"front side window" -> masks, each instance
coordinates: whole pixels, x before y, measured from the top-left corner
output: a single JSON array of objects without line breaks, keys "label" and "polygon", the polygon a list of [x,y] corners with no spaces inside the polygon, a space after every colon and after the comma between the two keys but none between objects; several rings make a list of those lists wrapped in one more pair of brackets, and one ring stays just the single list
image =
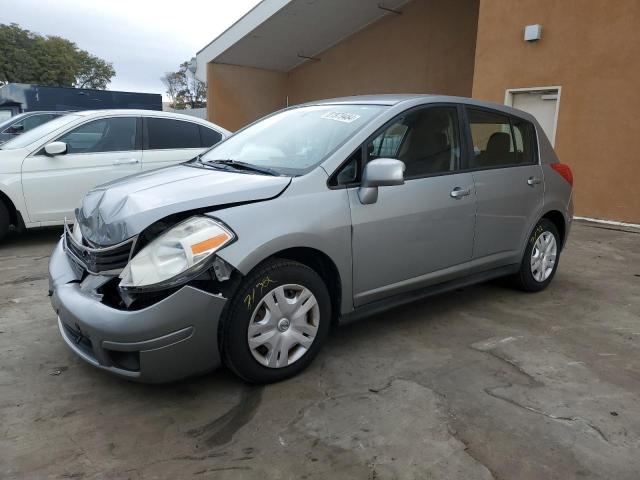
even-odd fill
[{"label": "front side window", "polygon": [[460,156],[460,149],[457,111],[455,107],[428,107],[410,112],[396,120],[379,135],[367,145],[367,160],[386,157],[398,159],[404,162],[406,167],[405,178],[413,178],[455,171],[459,168]]},{"label": "front side window", "polygon": [[333,175],[329,183],[329,185],[334,187],[347,185],[356,183],[360,181],[361,162],[362,154],[362,148],[360,147],[352,154],[342,167],[338,169],[337,173]]},{"label": "front side window", "polygon": [[388,107],[377,105],[336,104],[298,107],[279,112],[253,124],[211,149],[200,159],[204,163],[218,160],[241,162],[272,170],[282,175],[301,175],[311,171],[347,140]]},{"label": "front side window", "polygon": [[534,157],[535,133],[533,125],[529,122],[514,118],[512,122],[509,117],[501,114],[480,110],[468,109],[469,124],[473,143],[474,154],[470,164],[471,168],[490,168],[534,163]]},{"label": "front side window", "polygon": [[100,119],[86,123],[74,129],[60,137],[56,140],[67,143],[67,153],[96,153],[122,151],[130,151],[135,150],[136,136],[136,126],[137,122],[135,117],[115,117]]},{"label": "front side window", "polygon": [[199,125],[191,122],[169,119],[153,118],[146,118],[148,137],[146,149],[152,150],[163,149],[174,149],[201,148]]}]

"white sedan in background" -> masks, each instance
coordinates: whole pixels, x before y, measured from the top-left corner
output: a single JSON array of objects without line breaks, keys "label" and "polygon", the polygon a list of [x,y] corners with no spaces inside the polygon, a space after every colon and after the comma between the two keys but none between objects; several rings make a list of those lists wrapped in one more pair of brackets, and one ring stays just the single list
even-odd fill
[{"label": "white sedan in background", "polygon": [[66,218],[74,219],[74,211],[87,191],[95,186],[129,175],[189,160],[230,135],[228,131],[210,122],[190,116],[166,112],[142,110],[97,110],[72,113],[62,116],[23,134],[0,147],[0,240],[7,232],[10,225],[32,227],[63,224]]}]

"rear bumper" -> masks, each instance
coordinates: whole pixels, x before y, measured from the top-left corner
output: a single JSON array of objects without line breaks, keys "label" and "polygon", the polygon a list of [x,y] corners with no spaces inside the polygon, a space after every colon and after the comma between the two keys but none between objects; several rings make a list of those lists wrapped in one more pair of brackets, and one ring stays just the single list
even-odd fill
[{"label": "rear bumper", "polygon": [[61,242],[56,247],[51,257],[49,268],[51,303],[58,317],[58,326],[63,339],[70,349],[85,361],[101,369],[122,377],[145,382],[165,382],[212,370],[220,365],[217,334],[220,316],[226,302],[224,298],[187,285],[156,304],[140,310],[128,311],[112,308],[102,303],[89,292],[82,289],[77,270],[65,253]]}]

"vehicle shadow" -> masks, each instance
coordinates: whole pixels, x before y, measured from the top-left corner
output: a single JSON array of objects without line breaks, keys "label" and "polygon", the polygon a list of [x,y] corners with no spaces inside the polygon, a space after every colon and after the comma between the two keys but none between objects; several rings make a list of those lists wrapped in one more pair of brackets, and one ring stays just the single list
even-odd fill
[{"label": "vehicle shadow", "polygon": [[56,242],[63,232],[63,226],[50,226],[31,229],[25,229],[21,231],[13,228],[9,231],[4,239],[0,240],[0,249],[21,248],[28,246],[41,246],[44,244],[52,244]]}]

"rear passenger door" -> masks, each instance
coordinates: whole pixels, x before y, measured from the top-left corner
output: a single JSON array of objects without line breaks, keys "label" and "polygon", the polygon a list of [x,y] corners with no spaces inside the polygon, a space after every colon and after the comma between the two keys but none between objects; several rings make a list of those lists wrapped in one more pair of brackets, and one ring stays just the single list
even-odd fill
[{"label": "rear passenger door", "polygon": [[526,238],[541,212],[543,197],[542,171],[537,158],[537,143],[534,125],[529,122],[491,110],[467,107],[466,111],[469,128],[469,142],[473,149],[470,153],[469,166],[473,176],[477,199],[477,212],[473,255],[475,271],[517,263],[521,261],[521,252]]},{"label": "rear passenger door", "polygon": [[143,119],[144,125],[143,155],[142,170],[149,170],[155,169],[189,160],[201,153],[207,148],[219,142],[222,138],[221,134],[198,123],[174,119],[155,117],[146,117]]}]

